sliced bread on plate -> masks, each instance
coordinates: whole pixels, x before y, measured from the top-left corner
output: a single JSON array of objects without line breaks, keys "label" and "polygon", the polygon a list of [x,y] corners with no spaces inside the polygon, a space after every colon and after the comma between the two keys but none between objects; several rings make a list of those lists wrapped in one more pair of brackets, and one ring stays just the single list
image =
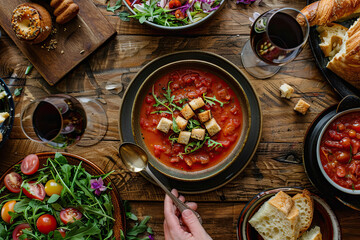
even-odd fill
[{"label": "sliced bread on plate", "polygon": [[313,204],[313,200],[308,190],[303,190],[303,192],[297,194],[292,198],[294,202],[296,207],[298,208],[300,217],[299,220],[299,232],[300,230],[299,236],[300,236],[305,232],[307,231],[310,226],[312,222],[314,210]]},{"label": "sliced bread on plate", "polygon": [[322,233],[321,235],[320,227],[319,226],[315,226],[315,227],[307,232],[305,232],[299,240],[322,240]]}]

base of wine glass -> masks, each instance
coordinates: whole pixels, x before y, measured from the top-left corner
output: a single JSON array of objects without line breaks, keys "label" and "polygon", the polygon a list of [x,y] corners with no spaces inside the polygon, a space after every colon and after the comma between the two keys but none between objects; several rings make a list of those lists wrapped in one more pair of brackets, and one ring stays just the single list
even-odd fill
[{"label": "base of wine glass", "polygon": [[245,44],[243,48],[241,53],[241,57],[242,63],[246,71],[251,75],[257,78],[261,79],[265,79],[270,77],[274,75],[279,71],[281,67],[279,66],[271,65],[264,62],[259,59],[254,53],[252,49],[250,44],[250,40],[248,40]]},{"label": "base of wine glass", "polygon": [[85,111],[87,118],[87,124],[85,132],[82,137],[80,141],[75,145],[79,146],[86,147],[94,145],[101,141],[104,137],[107,131],[108,127],[108,120],[107,115],[105,110],[99,102],[95,99],[87,97],[75,97],[82,105]]}]

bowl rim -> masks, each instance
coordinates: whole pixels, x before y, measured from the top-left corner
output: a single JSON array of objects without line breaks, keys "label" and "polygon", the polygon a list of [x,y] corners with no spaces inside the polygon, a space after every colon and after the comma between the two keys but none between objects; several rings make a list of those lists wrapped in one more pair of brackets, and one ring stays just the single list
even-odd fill
[{"label": "bowl rim", "polygon": [[[244,234],[246,231],[245,227],[249,219],[245,218],[248,212],[250,207],[259,202],[268,199],[276,194],[281,191],[287,193],[291,192],[292,193],[302,193],[305,188],[296,186],[290,187],[285,187],[273,188],[267,189],[260,192],[254,196],[246,203],[244,207],[241,211],[238,218],[236,228],[237,226],[237,240],[240,240],[239,237],[241,234],[241,240],[248,240]],[[312,192],[310,192],[312,198],[324,208],[328,214],[332,224],[334,237],[333,240],[341,240],[341,227],[338,219],[336,215],[327,202],[323,199],[317,195]],[[263,198],[268,197],[265,199]]]},{"label": "bowl rim", "polygon": [[[192,182],[205,180],[213,177],[225,170],[228,167],[236,160],[242,151],[248,139],[251,125],[251,113],[250,104],[246,94],[240,83],[229,73],[225,70],[215,64],[201,60],[191,59],[184,60],[180,60],[168,63],[164,65],[157,69],[149,75],[147,77],[142,83],[137,92],[133,104],[131,118],[131,122],[132,132],[134,137],[135,143],[143,147],[148,154],[149,164],[162,174],[170,178],[182,181],[188,181]],[[243,102],[245,103],[247,114],[248,115],[246,119],[243,116],[243,123],[246,122],[247,128],[243,127],[243,130],[236,144],[242,146],[235,146],[233,150],[221,161],[217,164],[209,168],[203,170],[191,172],[182,171],[171,167],[167,166],[157,159],[150,153],[146,144],[139,144],[138,138],[136,137],[135,128],[136,124],[134,116],[135,112],[135,106],[138,101],[141,90],[143,90],[149,79],[153,78],[152,77],[165,69],[178,64],[188,64],[193,63],[206,65],[216,69],[218,71],[220,71],[227,76],[236,87],[241,90],[242,94],[244,97]],[[216,170],[221,162],[228,158],[232,152],[237,151],[234,157],[229,161],[225,165],[225,163],[222,164],[220,169]],[[159,168],[169,169],[172,171],[165,171]],[[243,134],[243,142],[240,141]],[[158,166],[154,164],[154,162],[158,164]],[[210,172],[210,174],[206,174],[206,172]],[[177,173],[177,175],[171,174],[173,173]],[[200,177],[199,174],[203,174]],[[233,90],[235,93],[237,92]],[[238,100],[240,99],[238,96]]]},{"label": "bowl rim", "polygon": [[332,123],[338,118],[344,115],[354,112],[360,112],[360,107],[358,108],[353,108],[340,112],[337,113],[327,121],[327,123],[323,126],[316,143],[316,156],[317,162],[321,172],[325,178],[332,186],[341,191],[348,194],[355,195],[360,195],[360,190],[355,190],[346,188],[341,186],[332,180],[325,171],[321,162],[320,155],[320,145],[324,134],[328,128],[331,123]]},{"label": "bowl rim", "polygon": [[[196,22],[193,22],[193,23],[181,26],[175,26],[173,27],[169,26],[165,26],[154,23],[147,20],[144,21],[144,23],[154,28],[163,30],[174,31],[178,30],[178,31],[191,29],[192,28],[196,27],[201,24],[205,22],[213,15],[219,11],[224,7],[226,0],[221,0],[219,4],[220,6],[219,8],[214,11],[210,12],[207,16],[200,20]],[[136,14],[132,7],[130,6],[126,0],[123,0],[124,3],[130,12],[134,15]],[[137,19],[134,20],[138,21]]]}]

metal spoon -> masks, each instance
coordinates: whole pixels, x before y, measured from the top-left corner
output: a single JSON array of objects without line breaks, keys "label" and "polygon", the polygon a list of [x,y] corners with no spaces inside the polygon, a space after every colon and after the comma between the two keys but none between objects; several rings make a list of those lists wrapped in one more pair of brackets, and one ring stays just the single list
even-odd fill
[{"label": "metal spoon", "polygon": [[127,168],[129,170],[133,172],[139,172],[144,170],[166,193],[173,201],[176,206],[181,213],[186,209],[190,209],[197,217],[200,223],[202,224],[202,220],[200,215],[181,201],[169,191],[167,187],[152,173],[148,166],[148,158],[146,152],[139,146],[135,144],[131,143],[124,143],[120,145],[119,151],[120,157],[122,161]]}]

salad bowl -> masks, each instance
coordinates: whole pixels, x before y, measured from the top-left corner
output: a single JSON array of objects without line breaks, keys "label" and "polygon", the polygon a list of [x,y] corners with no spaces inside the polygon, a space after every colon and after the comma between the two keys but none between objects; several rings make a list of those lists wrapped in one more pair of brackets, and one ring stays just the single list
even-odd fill
[{"label": "salad bowl", "polygon": [[0,92],[5,91],[6,95],[3,99],[0,100],[0,113],[3,112],[8,112],[10,116],[2,123],[0,123],[0,132],[3,136],[2,140],[0,140],[0,148],[5,143],[9,136],[13,126],[15,111],[14,101],[13,100],[12,95],[9,89],[3,80],[0,77]]},{"label": "salad bowl", "polygon": [[[113,229],[113,236],[117,239],[121,239],[121,229],[126,236],[126,221],[125,214],[118,190],[108,177],[104,179],[104,185],[109,186],[111,190],[108,190],[108,194],[111,198],[111,202],[113,206],[113,218],[115,219]],[[61,153],[61,155],[65,157],[69,165],[74,165],[78,166],[80,164],[84,168],[86,172],[93,176],[97,176],[106,174],[98,166],[86,159],[76,155],[68,153]],[[39,170],[46,164],[48,158],[54,159],[56,152],[44,152],[42,153],[38,153],[36,154],[39,159]],[[0,189],[5,189],[5,185],[4,180],[6,175],[12,172],[16,169],[20,169],[15,166],[19,164],[24,160],[21,160],[14,165],[10,168],[1,176],[0,181]],[[0,194],[2,196],[8,194],[8,189]]]},{"label": "salad bowl", "polygon": [[[192,29],[206,22],[224,7],[226,0],[193,0],[179,1],[184,4],[179,7],[174,7],[172,11],[169,7],[170,2],[176,0],[152,0],[148,1],[140,0],[127,0],[123,2],[127,7],[134,17],[138,19],[140,23],[144,23],[156,29],[172,31],[179,31]],[[176,18],[177,15],[176,10],[181,10],[184,18],[184,22],[171,20]]]}]

